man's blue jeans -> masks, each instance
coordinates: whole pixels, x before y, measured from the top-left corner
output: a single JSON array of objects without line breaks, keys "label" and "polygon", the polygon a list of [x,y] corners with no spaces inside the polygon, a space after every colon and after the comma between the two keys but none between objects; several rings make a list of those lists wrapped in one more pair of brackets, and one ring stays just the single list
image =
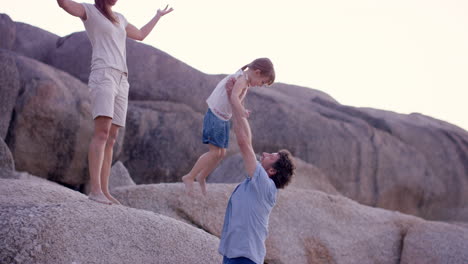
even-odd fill
[{"label": "man's blue jeans", "polygon": [[244,257],[232,258],[228,258],[224,256],[223,257],[223,264],[254,264],[256,263],[249,259]]}]

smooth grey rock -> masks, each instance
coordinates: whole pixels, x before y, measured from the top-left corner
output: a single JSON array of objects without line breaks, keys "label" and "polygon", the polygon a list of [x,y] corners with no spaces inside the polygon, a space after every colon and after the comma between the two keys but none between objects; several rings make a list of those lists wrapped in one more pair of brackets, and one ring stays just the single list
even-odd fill
[{"label": "smooth grey rock", "polygon": [[11,50],[15,41],[16,37],[16,25],[7,14],[0,13],[0,37],[1,35],[0,42],[0,49],[4,49]]},{"label": "smooth grey rock", "polygon": [[21,91],[15,103],[14,114],[9,130],[9,136],[6,141],[9,146],[14,158],[17,171],[25,171],[43,178],[69,185],[78,185],[87,181],[87,156],[88,146],[93,127],[90,111],[90,102],[87,87],[70,75],[39,62],[23,56],[16,56],[15,59],[19,74],[19,80],[21,84]]},{"label": "smooth grey rock", "polygon": [[[269,220],[269,233],[266,243],[266,263],[357,263],[398,263],[403,255],[411,256],[408,263],[427,263],[444,264],[449,259],[465,260],[468,244],[468,230],[454,225],[436,223],[400,213],[362,205],[345,197],[327,194],[322,192],[290,187],[278,192],[277,203],[271,213]],[[189,223],[219,237],[222,229],[227,203],[236,184],[208,184],[206,197],[196,188],[193,196],[185,194],[183,183],[173,183],[169,184],[156,184],[119,188],[115,194],[119,201],[128,206],[155,212]],[[436,261],[432,262],[423,253],[439,244],[444,245],[431,253]],[[451,254],[457,255],[447,259]],[[445,227],[440,229],[440,224]]]},{"label": "smooth grey rock", "polygon": [[0,179],[0,238],[0,263],[162,263],[221,263],[221,257],[217,252],[219,239],[201,230],[171,218],[150,212],[121,206],[111,206],[97,203],[90,200],[82,194],[52,183],[20,180],[11,180]]},{"label": "smooth grey rock", "polygon": [[0,138],[0,168],[14,171],[15,170],[15,166],[12,154],[5,142]]},{"label": "smooth grey rock", "polygon": [[134,186],[135,184],[128,171],[121,161],[117,161],[111,168],[111,172],[109,180],[109,188],[111,191],[117,187]]},{"label": "smooth grey rock", "polygon": [[8,131],[13,114],[14,107],[20,90],[20,80],[18,70],[16,66],[16,55],[9,51],[0,49],[0,139],[6,139]]}]

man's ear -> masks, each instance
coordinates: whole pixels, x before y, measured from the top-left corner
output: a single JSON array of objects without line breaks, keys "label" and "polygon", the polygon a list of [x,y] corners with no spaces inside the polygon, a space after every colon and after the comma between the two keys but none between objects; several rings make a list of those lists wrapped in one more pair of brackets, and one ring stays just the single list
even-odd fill
[{"label": "man's ear", "polygon": [[254,73],[258,76],[260,76],[262,72],[261,71],[260,69],[256,69],[255,71],[254,69]]},{"label": "man's ear", "polygon": [[269,168],[267,171],[267,172],[270,177],[276,174],[277,172],[277,170],[273,168]]}]

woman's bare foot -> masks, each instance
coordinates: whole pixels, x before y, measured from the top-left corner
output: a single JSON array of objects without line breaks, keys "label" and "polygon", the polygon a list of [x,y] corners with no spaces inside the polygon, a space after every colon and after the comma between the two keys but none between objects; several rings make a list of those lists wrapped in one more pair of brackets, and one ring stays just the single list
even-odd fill
[{"label": "woman's bare foot", "polygon": [[108,200],[112,202],[112,203],[117,205],[121,205],[121,203],[109,193],[104,193],[104,194]]},{"label": "woman's bare foot", "polygon": [[182,180],[185,186],[185,190],[186,194],[192,194],[193,192],[193,187],[194,179],[188,174],[184,176],[183,175]]},{"label": "woman's bare foot", "polygon": [[196,178],[198,183],[200,184],[200,187],[203,195],[206,195],[207,191],[206,193],[206,179],[204,177],[200,177],[200,176],[199,174]]},{"label": "woman's bare foot", "polygon": [[88,199],[89,199],[96,202],[108,205],[111,205],[112,203],[111,201],[107,199],[105,195],[103,193],[99,193],[95,194],[96,193],[91,193],[88,195]]}]

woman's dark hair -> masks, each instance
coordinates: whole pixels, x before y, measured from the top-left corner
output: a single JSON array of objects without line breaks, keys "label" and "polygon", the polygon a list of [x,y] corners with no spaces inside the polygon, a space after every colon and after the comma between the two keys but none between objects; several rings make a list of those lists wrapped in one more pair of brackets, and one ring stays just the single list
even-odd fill
[{"label": "woman's dark hair", "polygon": [[115,24],[119,23],[118,22],[116,18],[109,9],[106,8],[106,4],[107,0],[95,0],[95,5],[100,12],[113,23]]},{"label": "woman's dark hair", "polygon": [[274,83],[275,79],[275,72],[274,67],[270,59],[266,58],[259,58],[242,67],[241,69],[244,70],[248,68],[255,70],[260,70],[262,76],[265,76],[269,78],[268,86]]},{"label": "woman's dark hair", "polygon": [[270,177],[275,183],[277,189],[281,189],[287,186],[290,182],[294,174],[296,167],[291,154],[288,150],[283,149],[283,150],[278,151],[279,159],[271,166],[276,170],[276,174]]}]

